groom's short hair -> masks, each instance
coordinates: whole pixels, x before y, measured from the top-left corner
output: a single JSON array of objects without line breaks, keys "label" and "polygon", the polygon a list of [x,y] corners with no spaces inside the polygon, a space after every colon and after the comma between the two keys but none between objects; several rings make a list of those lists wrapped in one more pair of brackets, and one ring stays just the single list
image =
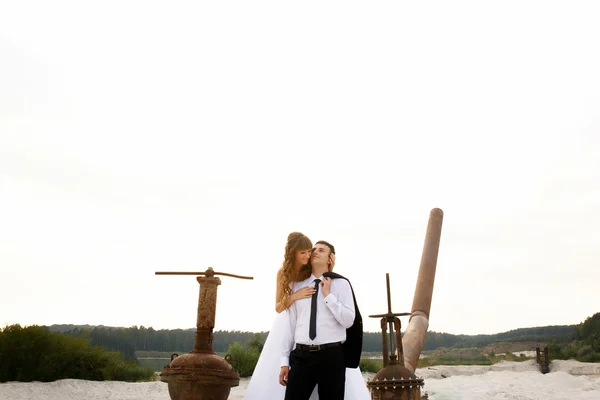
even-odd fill
[{"label": "groom's short hair", "polygon": [[335,250],[334,246],[326,241],[321,240],[321,241],[316,242],[315,245],[320,244],[328,246],[330,249],[331,253],[335,254]]}]

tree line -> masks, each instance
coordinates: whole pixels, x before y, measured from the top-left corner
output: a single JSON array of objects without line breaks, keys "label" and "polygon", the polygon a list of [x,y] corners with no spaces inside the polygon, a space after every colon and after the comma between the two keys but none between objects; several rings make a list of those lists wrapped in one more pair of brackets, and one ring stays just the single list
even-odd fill
[{"label": "tree line", "polygon": [[428,332],[424,345],[424,350],[433,350],[441,347],[450,348],[484,347],[491,344],[501,342],[544,342],[548,343],[555,341],[558,343],[567,343],[573,339],[577,329],[578,325],[561,325],[557,326],[550,326],[527,328],[521,328],[500,333],[494,334],[462,335],[447,334],[449,333]]},{"label": "tree line", "polygon": [[[92,346],[101,346],[107,349],[121,352],[127,359],[135,359],[135,351],[144,351],[187,352],[193,348],[195,329],[168,329],[156,330],[151,327],[135,326],[126,328],[120,327],[62,325],[52,325],[49,330],[88,340]],[[491,335],[458,335],[431,331],[427,333],[423,350],[431,350],[442,347],[483,347],[490,344],[502,341],[529,341],[566,343],[573,339],[577,332],[577,324],[566,326],[551,326],[532,328],[524,328]],[[213,350],[218,353],[225,353],[234,342],[245,343],[254,339],[265,340],[268,332],[228,331],[214,331]],[[363,352],[382,352],[382,338],[380,332],[365,332],[363,339]]]},{"label": "tree line", "polygon": [[572,340],[567,343],[560,343],[556,341],[552,341],[548,346],[549,354],[550,359],[575,359],[584,362],[600,362],[600,313],[597,313],[592,316],[587,318],[583,323],[577,326]]},{"label": "tree line", "polygon": [[[95,326],[54,325],[50,327],[10,325],[0,329],[0,382],[13,381],[51,381],[59,379],[114,380],[137,381],[153,379],[154,375],[153,369],[140,367],[135,357],[135,351],[186,352],[193,348],[194,329],[155,330],[144,326],[124,328]],[[537,341],[549,343],[550,358],[573,358],[589,362],[600,361],[600,312],[578,325],[529,328],[518,329],[493,335],[456,335],[429,331],[424,346],[424,351],[441,347],[480,347],[500,341]],[[232,359],[244,364],[237,368],[251,374],[268,332],[215,331],[213,347],[217,353],[236,352]],[[365,352],[381,352],[381,333],[365,332],[363,346]]]},{"label": "tree line", "polygon": [[100,381],[102,380],[145,381],[154,379],[154,372],[152,368],[140,367],[136,361],[125,359],[122,353],[115,351],[108,351],[98,346],[91,346],[87,339],[50,331],[47,327],[11,325],[0,329],[0,382],[15,381],[37,381],[48,382],[60,379],[79,379]]}]

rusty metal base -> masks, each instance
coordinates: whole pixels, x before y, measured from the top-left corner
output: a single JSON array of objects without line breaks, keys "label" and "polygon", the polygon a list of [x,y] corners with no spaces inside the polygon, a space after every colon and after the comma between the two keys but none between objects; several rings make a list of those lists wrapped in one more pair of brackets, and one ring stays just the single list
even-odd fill
[{"label": "rusty metal base", "polygon": [[416,377],[414,373],[410,372],[407,368],[397,363],[390,363],[379,371],[367,385],[370,391],[372,400],[421,400],[427,396],[421,396],[421,389],[424,385],[424,380]]},{"label": "rusty metal base", "polygon": [[168,384],[169,393],[172,400],[226,400],[230,393],[231,387],[239,386],[239,375],[225,359],[213,353],[192,352],[174,358],[169,366],[162,369],[160,375],[160,380]]}]

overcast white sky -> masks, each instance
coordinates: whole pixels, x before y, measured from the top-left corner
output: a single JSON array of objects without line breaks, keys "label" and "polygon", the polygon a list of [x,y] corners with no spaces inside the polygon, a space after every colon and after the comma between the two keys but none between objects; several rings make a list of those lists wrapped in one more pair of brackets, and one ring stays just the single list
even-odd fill
[{"label": "overcast white sky", "polygon": [[[185,329],[195,326],[198,290],[194,277],[154,276],[155,271],[204,271],[209,265],[218,271],[255,276],[253,282],[222,277],[215,329],[269,330],[274,314],[275,274],[281,263],[287,234],[293,230],[334,243],[337,249],[336,271],[351,278],[363,316],[386,312],[385,272],[391,273],[393,311],[410,311],[429,211],[439,206],[445,213],[429,329],[459,334],[494,333],[522,327],[578,323],[600,310],[598,287],[600,272],[600,4],[596,2],[353,2],[298,2],[0,1],[0,324],[95,324]],[[365,330],[379,331],[379,320],[366,318]]]}]

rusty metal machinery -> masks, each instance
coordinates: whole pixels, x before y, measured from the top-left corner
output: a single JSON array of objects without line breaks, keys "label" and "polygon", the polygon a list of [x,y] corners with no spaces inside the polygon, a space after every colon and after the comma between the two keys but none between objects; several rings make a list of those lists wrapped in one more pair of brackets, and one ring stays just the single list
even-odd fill
[{"label": "rusty metal machinery", "polygon": [[190,352],[173,358],[168,366],[164,367],[160,373],[160,380],[168,384],[169,394],[172,400],[226,400],[230,393],[231,388],[239,385],[240,375],[234,370],[229,362],[215,353],[212,346],[216,312],[217,288],[222,282],[216,275],[226,276],[243,279],[254,279],[250,277],[218,272],[209,267],[205,272],[155,272],[156,275],[194,275],[200,285],[197,316],[196,331],[194,341],[194,347]]},{"label": "rusty metal machinery", "polygon": [[[413,301],[411,313],[391,313],[391,295],[389,279],[389,274],[386,274],[388,313],[369,316],[376,318],[381,318],[384,366],[367,384],[370,391],[372,400],[413,400],[426,399],[428,395],[421,396],[420,391],[424,384],[424,380],[416,377],[415,372],[420,354],[424,343],[429,323],[430,310],[441,235],[441,230],[443,218],[443,211],[438,208],[433,208],[430,213],[423,250]],[[398,316],[411,315],[404,335],[401,334],[401,324]],[[389,325],[389,345],[387,339],[387,329]],[[390,350],[388,355],[388,346]]]},{"label": "rusty metal machinery", "polygon": [[[405,367],[401,333],[401,323],[398,317],[410,315],[410,313],[393,313],[391,309],[391,298],[389,272],[386,277],[388,308],[388,312],[384,314],[374,315],[370,315],[371,318],[381,318],[383,361],[383,368],[366,384],[370,391],[372,400],[381,400],[386,399],[401,400],[414,400],[421,399],[421,389],[424,384],[423,379],[417,378],[415,374]],[[387,329],[389,325],[389,342],[388,344]]]},{"label": "rusty metal machinery", "polygon": [[413,300],[411,315],[403,337],[403,345],[405,366],[414,373],[416,369],[418,361],[424,342],[429,324],[430,312],[436,268],[441,236],[441,231],[443,219],[443,211],[438,208],[433,208],[430,213],[422,255]]}]

